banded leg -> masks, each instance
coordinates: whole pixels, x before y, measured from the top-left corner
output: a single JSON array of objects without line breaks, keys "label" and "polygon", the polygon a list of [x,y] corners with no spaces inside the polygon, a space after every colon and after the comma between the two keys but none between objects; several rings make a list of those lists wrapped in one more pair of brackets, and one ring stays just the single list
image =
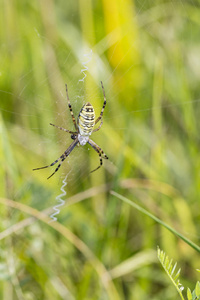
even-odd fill
[{"label": "banded leg", "polygon": [[90,138],[88,142],[92,147],[99,155],[100,161],[100,165],[95,169],[90,172],[91,173],[95,171],[100,168],[103,164],[103,162],[101,154],[102,155],[104,155],[103,159],[104,157],[104,159],[108,159],[107,155],[106,155],[100,147],[94,142],[93,142]]},{"label": "banded leg", "polygon": [[88,143],[92,146],[95,151],[96,151],[97,148],[103,156],[104,159],[110,159],[108,157],[104,152],[93,140],[89,139]]},{"label": "banded leg", "polygon": [[98,128],[95,129],[91,132],[95,132],[98,131],[101,127],[103,123],[103,120],[102,120]]},{"label": "banded leg", "polygon": [[38,170],[50,167],[54,165],[59,161],[61,160],[61,161],[55,170],[47,179],[48,179],[54,175],[59,169],[62,163],[69,155],[78,143],[78,139],[75,139],[74,141],[68,148],[59,158],[49,165],[42,167],[34,169],[33,168],[33,172],[34,170]]},{"label": "banded leg", "polygon": [[[102,119],[104,110],[107,102],[106,101],[105,91],[103,85],[102,81],[101,80],[102,91],[103,89],[104,101],[103,106],[99,117],[95,120],[95,124],[96,124]],[[102,123],[100,125],[98,130],[99,130],[103,123],[103,120]],[[96,129],[95,131],[97,131]]]},{"label": "banded leg", "polygon": [[73,112],[71,104],[69,98],[67,84],[65,84],[66,88],[66,93],[67,97],[68,105],[72,118],[74,125],[76,130],[78,130],[75,118]]},{"label": "banded leg", "polygon": [[77,132],[70,131],[59,126],[55,125],[51,123],[49,124],[59,129],[69,133],[72,134],[77,134]]}]

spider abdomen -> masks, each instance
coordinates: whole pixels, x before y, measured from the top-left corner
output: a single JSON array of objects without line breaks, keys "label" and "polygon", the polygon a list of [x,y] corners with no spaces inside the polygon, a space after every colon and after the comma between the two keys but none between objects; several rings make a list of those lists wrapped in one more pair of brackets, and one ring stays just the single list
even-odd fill
[{"label": "spider abdomen", "polygon": [[78,116],[78,122],[79,131],[80,135],[84,136],[88,136],[92,134],[93,128],[95,124],[95,112],[93,107],[88,101],[82,108]]}]

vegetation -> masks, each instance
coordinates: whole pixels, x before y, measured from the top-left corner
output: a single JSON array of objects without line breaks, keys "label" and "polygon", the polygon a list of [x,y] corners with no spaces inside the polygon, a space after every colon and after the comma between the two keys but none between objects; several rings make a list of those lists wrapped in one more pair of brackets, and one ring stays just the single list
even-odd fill
[{"label": "vegetation", "polygon": [[[158,258],[160,261],[162,265],[168,276],[174,285],[177,290],[179,295],[182,300],[184,300],[184,298],[182,292],[184,289],[184,288],[180,282],[179,280],[179,276],[181,271],[181,269],[176,270],[177,263],[176,262],[173,266],[173,259],[169,260],[169,257],[162,251],[158,248],[157,250]],[[195,288],[192,293],[191,291],[188,287],[187,292],[187,299],[190,300],[195,300],[200,299],[200,284],[198,280],[195,287]]]},{"label": "vegetation", "polygon": [[[157,245],[181,266],[181,284],[189,289],[180,290],[183,298],[193,299],[199,296],[199,253],[200,211],[199,207],[200,191],[199,171],[200,163],[199,147],[200,79],[200,41],[199,36],[200,4],[198,0],[114,1],[66,1],[62,0],[22,1],[0,1],[0,18],[2,22],[0,33],[1,68],[0,107],[0,211],[1,221],[0,299],[7,300],[114,299],[172,300],[179,297],[160,265],[156,253]],[[100,81],[103,82],[107,99],[103,127],[91,137],[108,154],[109,160],[104,160],[102,168],[93,173],[89,172],[99,165],[99,156],[89,145],[76,147],[55,175],[47,180],[56,167],[33,172],[32,169],[50,164],[64,152],[72,141],[69,135],[49,125],[49,122],[73,131],[73,123],[68,109],[65,88],[66,82],[74,113],[77,117],[82,105],[88,101],[93,105],[98,116],[104,103]],[[64,205],[58,207],[57,221],[53,221],[54,206],[62,204],[61,200],[65,201]]]}]

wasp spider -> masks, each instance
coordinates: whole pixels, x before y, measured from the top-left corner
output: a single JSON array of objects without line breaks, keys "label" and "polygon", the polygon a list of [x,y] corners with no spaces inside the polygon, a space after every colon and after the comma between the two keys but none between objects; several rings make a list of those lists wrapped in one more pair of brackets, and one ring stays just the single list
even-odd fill
[{"label": "wasp spider", "polygon": [[[107,155],[103,151],[95,142],[90,139],[90,135],[94,132],[98,131],[101,127],[103,123],[103,114],[106,104],[106,97],[102,81],[101,84],[104,97],[104,101],[102,109],[99,116],[95,121],[95,112],[93,106],[88,102],[82,107],[80,111],[77,120],[77,124],[72,110],[68,94],[67,83],[66,86],[66,90],[68,105],[76,131],[71,131],[55,125],[51,123],[49,124],[71,134],[71,138],[74,140],[68,148],[59,158],[49,165],[42,167],[34,169],[32,170],[38,170],[50,167],[54,165],[60,161],[60,162],[55,170],[47,179],[53,176],[59,169],[62,163],[69,155],[72,151],[78,144],[84,146],[88,142],[92,147],[99,155],[100,161],[100,165],[95,169],[90,172],[94,172],[102,166],[103,162],[102,158],[108,159]],[[100,120],[101,122],[98,128],[94,129],[94,127]]]}]

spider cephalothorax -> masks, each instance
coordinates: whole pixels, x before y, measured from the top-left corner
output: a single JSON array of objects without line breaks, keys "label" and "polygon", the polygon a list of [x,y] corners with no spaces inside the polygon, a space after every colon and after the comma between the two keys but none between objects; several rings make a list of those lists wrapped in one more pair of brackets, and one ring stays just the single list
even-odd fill
[{"label": "spider cephalothorax", "polygon": [[[78,115],[77,124],[72,110],[68,94],[67,83],[66,86],[66,90],[68,105],[72,118],[76,131],[74,132],[55,125],[51,123],[49,124],[71,134],[71,138],[74,140],[65,152],[55,161],[51,164],[46,166],[34,169],[32,170],[37,170],[47,168],[54,165],[59,161],[61,161],[55,170],[47,179],[51,177],[57,172],[60,167],[62,163],[69,155],[75,147],[75,146],[79,144],[83,146],[88,142],[92,147],[99,155],[100,161],[100,165],[95,169],[90,172],[94,172],[102,166],[103,162],[102,158],[108,159],[107,155],[103,151],[95,142],[90,139],[90,135],[94,132],[98,131],[101,127],[103,123],[102,119],[105,106],[106,106],[106,97],[102,81],[101,84],[104,97],[104,101],[102,109],[99,116],[95,121],[95,112],[93,106],[88,102],[82,107]],[[101,122],[98,128],[94,129],[94,127],[100,120]]]}]

